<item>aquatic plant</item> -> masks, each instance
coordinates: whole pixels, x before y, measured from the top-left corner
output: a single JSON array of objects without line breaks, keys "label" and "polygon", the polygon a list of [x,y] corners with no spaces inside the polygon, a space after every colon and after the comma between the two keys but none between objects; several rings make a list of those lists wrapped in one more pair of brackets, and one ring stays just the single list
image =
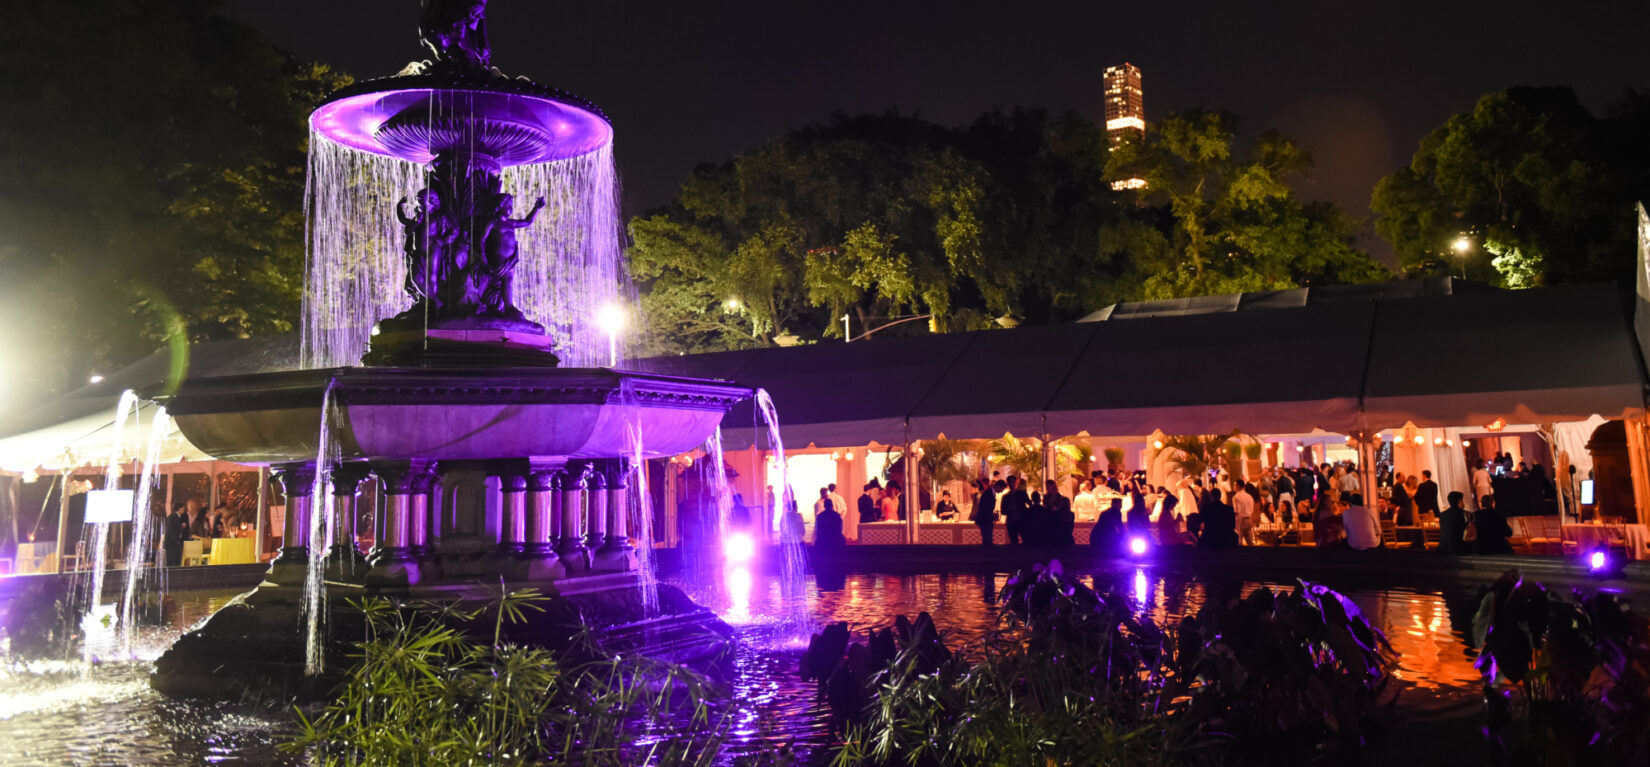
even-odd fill
[{"label": "aquatic plant", "polygon": [[[940,640],[908,642],[872,672],[871,691],[860,712],[841,715],[848,722],[835,765],[1189,765],[1241,763],[1300,764],[1361,743],[1392,700],[1387,694],[1393,657],[1384,637],[1342,595],[1306,581],[1287,593],[1261,588],[1243,599],[1215,600],[1168,632],[1136,609],[1125,594],[1097,591],[1068,575],[1056,561],[1014,573],[1002,589],[1002,625],[969,653],[978,659],[937,658],[922,649]],[[877,655],[849,648],[844,666],[852,671]],[[816,643],[831,649],[843,643],[822,633]],[[844,702],[826,685],[833,712]]]},{"label": "aquatic plant", "polygon": [[368,633],[331,701],[311,717],[298,711],[300,733],[284,748],[317,753],[327,764],[457,765],[553,763],[570,765],[705,764],[717,754],[726,728],[711,721],[705,701],[713,696],[708,681],[686,668],[639,656],[608,656],[585,637],[577,637],[572,648],[556,651],[506,642],[509,626],[527,623],[528,613],[542,611],[548,599],[533,589],[500,592],[486,605],[399,603],[382,597],[353,602],[365,617]]},{"label": "aquatic plant", "polygon": [[1487,736],[1512,764],[1555,765],[1650,764],[1650,617],[1630,611],[1628,603],[1615,593],[1556,592],[1528,580],[1515,568],[1507,572],[1482,595],[1473,628],[1474,645],[1480,650],[1477,666],[1484,675]]}]

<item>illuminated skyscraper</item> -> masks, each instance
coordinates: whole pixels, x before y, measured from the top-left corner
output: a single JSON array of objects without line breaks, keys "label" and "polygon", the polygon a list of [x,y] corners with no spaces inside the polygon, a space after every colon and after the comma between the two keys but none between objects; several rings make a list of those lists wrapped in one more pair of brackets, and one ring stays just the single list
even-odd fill
[{"label": "illuminated skyscraper", "polygon": [[[1142,76],[1139,68],[1128,63],[1117,66],[1108,67],[1104,72],[1106,129],[1110,145],[1116,147],[1126,136],[1134,135],[1143,141],[1146,127],[1143,100]],[[1112,182],[1113,189],[1132,189],[1146,187],[1145,179],[1131,178]]]}]

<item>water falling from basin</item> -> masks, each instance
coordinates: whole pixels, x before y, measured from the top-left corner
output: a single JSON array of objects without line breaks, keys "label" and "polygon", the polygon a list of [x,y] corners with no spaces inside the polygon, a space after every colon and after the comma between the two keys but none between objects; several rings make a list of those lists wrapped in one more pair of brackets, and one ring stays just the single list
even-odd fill
[{"label": "water falling from basin", "polygon": [[[356,365],[367,350],[375,323],[408,310],[415,304],[409,295],[404,226],[400,219],[431,175],[426,165],[356,149],[312,130],[306,196],[308,264],[302,322],[302,356],[304,367],[317,368]],[[596,321],[599,307],[626,299],[628,280],[622,257],[618,175],[610,142],[586,154],[556,161],[507,167],[501,173],[502,189],[524,207],[543,197],[545,206],[532,223],[515,234],[519,245],[513,301],[527,319],[545,327],[564,366],[606,365],[609,340]]]},{"label": "water falling from basin", "polygon": [[[164,579],[165,566],[150,566],[149,558],[155,555],[158,529],[150,509],[154,483],[159,471],[161,449],[172,425],[165,408],[157,405],[153,411],[149,435],[141,466],[135,495],[131,538],[128,547],[125,581],[120,609],[120,648],[123,657],[133,658],[136,612],[142,582],[153,575]],[[165,601],[165,582],[152,583],[157,614]]]},{"label": "water falling from basin", "polygon": [[335,515],[332,508],[333,494],[327,489],[327,469],[338,462],[340,450],[333,436],[333,425],[337,418],[334,396],[335,381],[329,381],[323,396],[318,434],[311,513],[308,523],[309,554],[303,600],[305,623],[305,674],[312,678],[324,670],[323,620],[326,609],[325,559],[332,547],[335,533]]},{"label": "water falling from basin", "polygon": [[[132,389],[126,389],[121,393],[117,404],[103,487],[106,491],[116,489],[121,478],[124,448],[124,429],[127,421],[136,415],[140,404],[140,398]],[[109,522],[100,520],[94,524],[93,546],[90,552],[92,559],[91,581],[88,594],[86,619],[91,620],[99,608],[107,561]],[[84,659],[90,662],[92,650],[89,642],[83,645]]]},{"label": "water falling from basin", "polygon": [[788,606],[782,615],[776,616],[783,625],[783,635],[806,637],[812,632],[812,626],[802,597],[806,589],[807,552],[801,515],[796,509],[797,501],[789,480],[787,460],[777,410],[771,397],[766,390],[759,388],[754,393],[760,433],[765,433],[769,449],[772,453],[777,475],[777,488],[774,494],[774,508],[767,511],[780,522],[780,579],[781,593],[788,597],[783,603]]}]

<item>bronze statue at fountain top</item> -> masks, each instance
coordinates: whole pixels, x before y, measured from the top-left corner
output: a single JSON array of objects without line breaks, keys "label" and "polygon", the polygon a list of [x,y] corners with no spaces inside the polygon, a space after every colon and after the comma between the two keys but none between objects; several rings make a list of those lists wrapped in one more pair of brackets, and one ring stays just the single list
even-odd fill
[{"label": "bronze statue at fountain top", "polygon": [[456,69],[456,74],[484,76],[490,73],[490,47],[487,41],[485,12],[487,0],[423,0],[420,33],[423,43],[433,54],[433,63],[437,70],[445,66]]}]

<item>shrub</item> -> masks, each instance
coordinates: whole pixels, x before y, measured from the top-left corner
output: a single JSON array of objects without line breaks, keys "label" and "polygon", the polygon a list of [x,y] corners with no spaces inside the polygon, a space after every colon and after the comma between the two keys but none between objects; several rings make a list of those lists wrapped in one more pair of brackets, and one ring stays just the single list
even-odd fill
[{"label": "shrub", "polygon": [[1487,725],[1484,732],[1511,762],[1521,764],[1566,765],[1650,764],[1650,618],[1630,611],[1627,602],[1614,594],[1559,593],[1524,579],[1518,568],[1506,572],[1482,597],[1474,623],[1474,642],[1480,653],[1477,666],[1483,674]]},{"label": "shrub", "polygon": [[[314,750],[329,764],[455,765],[554,763],[585,765],[633,765],[657,760],[676,765],[711,759],[719,751],[722,728],[711,725],[704,701],[711,695],[707,682],[690,670],[637,656],[605,657],[587,643],[577,652],[555,652],[502,642],[505,624],[521,623],[546,600],[533,589],[498,594],[488,606],[400,604],[381,598],[353,603],[364,614],[369,632],[333,699],[311,718],[299,712],[300,734],[285,746],[290,750]],[[465,631],[487,614],[493,615],[491,642]]]}]

